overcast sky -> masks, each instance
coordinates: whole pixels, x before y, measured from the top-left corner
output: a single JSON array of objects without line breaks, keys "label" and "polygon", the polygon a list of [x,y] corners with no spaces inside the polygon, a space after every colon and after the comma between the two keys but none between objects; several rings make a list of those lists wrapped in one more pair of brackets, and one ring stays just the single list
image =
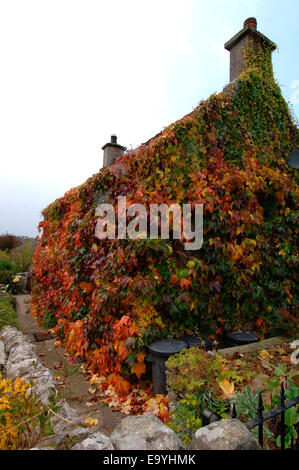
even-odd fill
[{"label": "overcast sky", "polygon": [[299,0],[150,0],[0,0],[0,233],[9,232],[19,235],[36,236],[41,210],[72,187],[82,183],[102,167],[102,146],[109,140],[112,133],[117,134],[119,143],[129,148],[138,146],[168,125],[194,109],[200,101],[215,92],[220,92],[229,79],[229,54],[222,45],[241,29],[246,18],[252,16],[257,17],[259,30],[279,45],[279,52],[274,53],[273,60],[276,77],[287,100],[292,101],[295,114],[299,117],[299,63],[298,59],[299,17]]}]

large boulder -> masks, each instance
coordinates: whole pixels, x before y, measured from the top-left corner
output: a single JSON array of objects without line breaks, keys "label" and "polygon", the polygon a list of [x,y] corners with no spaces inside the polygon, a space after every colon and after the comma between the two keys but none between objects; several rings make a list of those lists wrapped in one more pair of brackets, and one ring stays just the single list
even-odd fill
[{"label": "large boulder", "polygon": [[74,445],[71,449],[72,450],[114,450],[114,448],[110,439],[106,436],[98,432],[92,434],[81,442]]},{"label": "large boulder", "polygon": [[121,421],[121,422],[110,436],[112,443],[117,450],[182,450],[184,447],[180,439],[170,428],[165,425],[156,417],[151,413],[145,413],[147,414],[136,416],[129,416]]},{"label": "large boulder", "polygon": [[212,423],[197,430],[193,439],[188,449],[193,450],[261,450],[261,447],[256,439],[251,434],[243,423],[236,419],[222,419],[222,420]]},{"label": "large boulder", "polygon": [[75,409],[71,408],[69,404],[63,399],[56,403],[55,407],[59,407],[57,413],[53,415],[50,420],[50,424],[54,434],[42,439],[41,445],[54,447],[57,449],[68,449],[70,448],[79,442],[87,438],[91,433],[88,427],[82,422],[78,413]]}]

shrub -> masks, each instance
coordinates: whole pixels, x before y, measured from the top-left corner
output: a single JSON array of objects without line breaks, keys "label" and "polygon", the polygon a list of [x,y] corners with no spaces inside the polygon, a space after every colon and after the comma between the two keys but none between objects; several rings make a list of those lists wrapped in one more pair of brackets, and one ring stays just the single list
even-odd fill
[{"label": "shrub", "polygon": [[15,270],[16,268],[8,253],[4,252],[5,251],[0,251],[0,283],[7,284],[11,281],[13,275],[16,271]]},{"label": "shrub", "polygon": [[0,450],[10,450],[31,449],[42,436],[53,434],[50,423],[51,414],[49,410],[52,409],[54,413],[58,411],[60,407],[55,407],[55,402],[53,397],[50,398],[50,406],[42,405],[38,395],[34,394],[30,391],[30,385],[18,377],[14,379],[4,378],[0,373]]},{"label": "shrub", "polygon": [[14,248],[20,245],[22,243],[21,242],[17,236],[7,233],[5,234],[0,235],[0,250],[5,250],[9,251]]}]

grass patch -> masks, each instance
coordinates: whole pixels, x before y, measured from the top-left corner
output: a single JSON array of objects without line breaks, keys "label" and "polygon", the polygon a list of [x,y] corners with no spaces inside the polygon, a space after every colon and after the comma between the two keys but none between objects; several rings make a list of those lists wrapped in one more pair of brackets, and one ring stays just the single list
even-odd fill
[{"label": "grass patch", "polygon": [[16,309],[16,304],[14,296],[7,294],[0,294],[0,329],[5,326],[9,326],[8,325],[17,327],[18,324],[17,319]]}]

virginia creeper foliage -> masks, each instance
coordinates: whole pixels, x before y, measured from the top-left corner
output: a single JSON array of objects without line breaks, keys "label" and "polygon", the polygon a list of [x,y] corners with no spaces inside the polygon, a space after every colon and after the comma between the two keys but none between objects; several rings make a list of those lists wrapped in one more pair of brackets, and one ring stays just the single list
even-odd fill
[{"label": "virginia creeper foliage", "polygon": [[[213,95],[190,114],[166,128],[161,134],[137,149],[128,152],[111,166],[103,169],[84,184],[71,190],[44,210],[44,221],[40,223],[43,233],[34,257],[34,270],[32,306],[33,314],[46,326],[54,327],[69,352],[83,358],[91,371],[108,377],[108,382],[117,388],[119,394],[127,394],[133,377],[141,378],[146,370],[144,361],[147,344],[161,337],[178,337],[188,331],[217,336],[224,331],[251,325],[264,333],[280,329],[290,330],[295,326],[297,265],[298,260],[296,198],[298,194],[298,176],[286,165],[288,154],[299,145],[299,132],[278,87],[269,71],[251,64],[235,83],[232,91]],[[94,235],[96,222],[95,209],[99,202],[111,203],[117,209],[118,195],[126,195],[127,204],[142,203],[149,209],[149,203],[204,204],[204,245],[198,252],[184,251],[185,240],[97,240]]]}]

